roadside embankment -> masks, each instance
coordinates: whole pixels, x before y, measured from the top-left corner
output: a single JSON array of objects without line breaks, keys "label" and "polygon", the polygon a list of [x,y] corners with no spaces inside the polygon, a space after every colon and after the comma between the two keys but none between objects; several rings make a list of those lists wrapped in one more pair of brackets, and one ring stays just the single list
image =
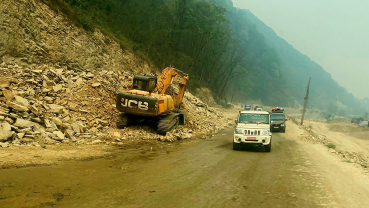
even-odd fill
[{"label": "roadside embankment", "polygon": [[349,122],[331,123],[311,121],[305,121],[303,126],[299,125],[298,121],[294,119],[290,119],[296,124],[300,127],[299,128],[304,130],[304,133],[299,137],[304,140],[325,145],[328,149],[328,151],[342,158],[343,161],[350,163],[354,163],[359,165],[367,170],[369,166],[369,127],[360,127],[357,125]]}]

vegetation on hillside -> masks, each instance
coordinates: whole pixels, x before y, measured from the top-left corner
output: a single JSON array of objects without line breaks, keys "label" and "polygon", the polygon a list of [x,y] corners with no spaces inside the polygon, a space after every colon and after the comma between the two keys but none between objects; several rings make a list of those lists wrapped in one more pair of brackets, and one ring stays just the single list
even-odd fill
[{"label": "vegetation on hillside", "polygon": [[96,27],[116,37],[123,47],[149,58],[159,68],[172,65],[189,74],[191,78],[190,85],[190,91],[200,87],[207,87],[212,90],[216,101],[242,101],[251,99],[262,101],[264,105],[296,106],[304,102],[306,87],[310,75],[312,78],[312,90],[309,106],[327,110],[333,105],[338,105],[337,110],[336,114],[348,112],[338,108],[343,106],[355,109],[360,109],[357,99],[336,83],[321,67],[299,52],[278,36],[268,27],[247,10],[234,8],[231,0],[82,0],[59,0],[45,1],[71,8],[76,15],[77,23],[86,29],[91,30]]},{"label": "vegetation on hillside", "polygon": [[[119,1],[107,0],[103,1],[97,0],[64,0],[75,12],[81,25],[88,29],[96,27],[112,34],[120,40],[123,47],[127,47],[139,54],[143,54],[151,59],[158,68],[165,66],[172,65],[190,74],[191,78],[190,89],[201,87],[207,87],[211,89],[217,102],[230,97],[230,91],[236,90],[235,99],[241,100],[248,98],[260,99],[260,94],[264,98],[268,98],[270,102],[280,98],[270,90],[283,83],[279,70],[279,59],[275,50],[267,47],[261,35],[254,28],[249,28],[240,20],[240,28],[245,27],[240,31],[233,30],[233,25],[225,15],[227,10],[223,7],[215,5],[212,1],[198,0],[131,0]],[[286,102],[284,97],[280,102]]]}]

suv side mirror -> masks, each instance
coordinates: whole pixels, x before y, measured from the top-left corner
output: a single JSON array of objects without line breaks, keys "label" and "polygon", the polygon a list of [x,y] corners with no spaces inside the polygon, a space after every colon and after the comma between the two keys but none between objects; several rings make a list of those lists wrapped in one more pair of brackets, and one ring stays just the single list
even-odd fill
[{"label": "suv side mirror", "polygon": [[285,121],[288,121],[288,119],[285,119]]}]

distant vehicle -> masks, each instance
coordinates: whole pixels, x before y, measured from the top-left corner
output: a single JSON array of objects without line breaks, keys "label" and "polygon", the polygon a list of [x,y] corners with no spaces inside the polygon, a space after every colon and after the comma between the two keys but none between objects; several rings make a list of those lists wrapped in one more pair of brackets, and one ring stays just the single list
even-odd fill
[{"label": "distant vehicle", "polygon": [[279,107],[275,107],[271,109],[272,113],[284,113],[284,109]]},{"label": "distant vehicle", "polygon": [[364,118],[353,118],[351,121],[351,123],[359,124],[361,122],[365,120]]},{"label": "distant vehicle", "polygon": [[235,121],[237,125],[234,133],[233,144],[233,150],[239,150],[243,146],[265,146],[265,152],[270,152],[271,150],[272,135],[270,131],[270,113],[266,111],[240,111],[238,118]]},{"label": "distant vehicle", "polygon": [[252,106],[250,105],[252,104],[245,104],[244,109],[244,110],[249,111],[251,111]]},{"label": "distant vehicle", "polygon": [[284,133],[285,133],[286,129],[286,121],[287,121],[286,117],[284,113],[284,110],[285,109],[276,107],[277,108],[272,108],[271,118],[271,122],[270,129],[272,131],[280,131]]},{"label": "distant vehicle", "polygon": [[254,110],[257,111],[263,111],[263,106],[255,106]]}]

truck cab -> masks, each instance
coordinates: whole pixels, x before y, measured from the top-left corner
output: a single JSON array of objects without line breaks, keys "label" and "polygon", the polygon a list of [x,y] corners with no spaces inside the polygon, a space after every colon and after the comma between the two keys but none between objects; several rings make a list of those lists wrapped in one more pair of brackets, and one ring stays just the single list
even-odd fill
[{"label": "truck cab", "polygon": [[240,111],[238,117],[239,118],[235,120],[237,125],[234,133],[233,144],[233,150],[239,150],[243,146],[264,146],[266,152],[270,152],[271,150],[272,135],[270,131],[270,113],[266,111]]},{"label": "truck cab", "polygon": [[273,131],[277,131],[285,133],[286,129],[286,121],[287,121],[286,117],[284,113],[284,110],[285,109],[276,107],[272,109],[271,117],[271,121],[270,130]]}]

